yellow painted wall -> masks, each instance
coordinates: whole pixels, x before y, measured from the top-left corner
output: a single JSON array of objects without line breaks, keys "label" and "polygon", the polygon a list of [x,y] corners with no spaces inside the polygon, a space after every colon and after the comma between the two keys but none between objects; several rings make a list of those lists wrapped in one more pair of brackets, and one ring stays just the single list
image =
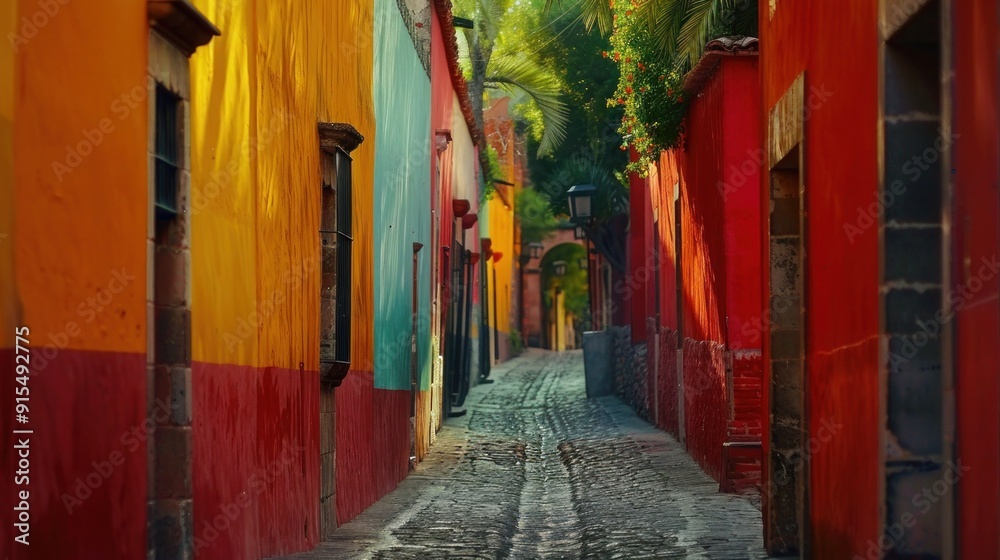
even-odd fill
[{"label": "yellow painted wall", "polygon": [[[513,264],[516,257],[514,250],[514,237],[513,200],[507,208],[500,196],[495,195],[487,204],[488,228],[488,234],[483,234],[492,240],[492,249],[494,253],[499,252],[504,254],[499,262],[494,262],[490,267],[489,290],[490,296],[490,326],[504,333],[509,333],[510,327],[510,298],[512,287]],[[493,314],[493,295],[496,289],[496,305],[497,313]],[[495,285],[492,270],[495,266],[495,275],[496,281]]]},{"label": "yellow painted wall", "polygon": [[[31,326],[34,347],[46,346],[144,354],[146,347],[146,315],[147,159],[147,62],[148,28],[145,2],[107,0],[100,7],[74,2],[49,5],[54,14],[45,13],[36,0],[1,3],[0,27],[5,30],[0,65],[0,230],[11,235],[0,244],[0,309],[5,329],[16,309],[21,311],[15,322]],[[18,116],[13,124],[13,153],[10,141],[11,114]],[[11,46],[10,31],[24,39]],[[36,23],[35,29],[25,28],[25,19]],[[91,299],[103,295],[106,306]]]},{"label": "yellow painted wall", "polygon": [[[494,121],[486,125],[488,142],[498,151],[500,165],[506,180],[515,183],[514,187],[500,184],[496,185],[497,191],[485,205],[486,222],[482,236],[492,239],[492,251],[504,253],[502,259],[490,266],[496,270],[496,280],[495,285],[491,269],[489,283],[490,326],[505,334],[509,334],[515,315],[511,305],[516,256],[514,207],[519,178],[516,172],[513,125],[508,114],[508,99],[501,97],[488,112]],[[494,314],[493,299],[494,290],[496,294],[496,311]],[[501,349],[502,356],[506,354],[506,350]]]},{"label": "yellow painted wall", "polygon": [[352,368],[371,371],[372,345],[372,183],[374,160],[374,112],[371,104],[372,58],[371,33],[373,16],[371,2],[333,2],[318,0],[224,2],[201,0],[194,2],[225,33],[197,52],[192,60],[192,189],[193,283],[193,358],[204,362],[294,368],[303,361],[307,369],[318,369],[319,220],[320,216],[320,153],[316,126],[318,121],[343,122],[354,125],[367,140],[353,153],[353,183],[354,226]]}]

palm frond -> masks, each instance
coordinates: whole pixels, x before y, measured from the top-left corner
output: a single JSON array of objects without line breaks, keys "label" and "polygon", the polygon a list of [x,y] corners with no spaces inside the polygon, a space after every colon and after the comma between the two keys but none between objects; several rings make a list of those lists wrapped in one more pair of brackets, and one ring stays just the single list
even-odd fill
[{"label": "palm frond", "polygon": [[695,64],[702,53],[705,44],[717,35],[757,35],[757,2],[753,0],[642,0],[638,9],[648,23],[652,39],[665,56],[678,58],[683,65]]},{"label": "palm frond", "polygon": [[544,124],[544,130],[538,151],[539,157],[549,154],[564,141],[569,120],[569,109],[561,98],[562,84],[558,78],[531,58],[515,54],[497,53],[491,61],[484,84],[488,88],[504,90],[512,94],[522,92],[529,96],[536,105],[541,113]]},{"label": "palm frond", "polygon": [[655,43],[666,56],[672,57],[676,54],[678,37],[685,22],[691,0],[644,0],[639,6],[641,17],[649,23],[651,36]]},{"label": "palm frond", "polygon": [[557,5],[561,6],[566,2],[572,2],[571,9],[579,5],[581,10],[582,20],[588,32],[592,30],[596,27],[601,35],[606,37],[611,34],[613,27],[613,13],[608,0],[545,0],[544,10],[547,13],[551,12],[552,8]]},{"label": "palm frond", "polygon": [[703,50],[704,46],[710,39],[710,32],[720,20],[725,5],[730,4],[729,0],[689,0],[687,13],[685,17],[685,21],[677,37],[677,54],[687,63],[692,65],[697,62]]}]

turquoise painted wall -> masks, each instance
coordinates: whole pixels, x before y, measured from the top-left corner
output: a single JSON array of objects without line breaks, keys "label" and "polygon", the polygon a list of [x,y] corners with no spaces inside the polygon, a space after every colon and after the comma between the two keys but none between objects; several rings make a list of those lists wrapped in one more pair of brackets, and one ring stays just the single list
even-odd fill
[{"label": "turquoise painted wall", "polygon": [[421,390],[429,388],[431,366],[430,345],[430,228],[431,127],[430,122],[431,92],[430,81],[420,61],[395,0],[376,0],[374,34],[374,92],[376,115],[376,149],[374,199],[374,292],[375,296],[374,329],[374,386],[381,389],[408,390],[410,386],[413,276],[413,242],[425,245],[418,255],[418,327],[417,356]]}]

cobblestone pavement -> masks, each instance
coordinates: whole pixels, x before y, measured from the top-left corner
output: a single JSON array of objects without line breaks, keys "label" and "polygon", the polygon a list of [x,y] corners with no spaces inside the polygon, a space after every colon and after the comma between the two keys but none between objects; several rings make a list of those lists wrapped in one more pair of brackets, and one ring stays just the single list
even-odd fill
[{"label": "cobblestone pavement", "polygon": [[701,471],[673,438],[642,421],[614,397],[592,400],[585,398],[582,355],[579,351],[556,354],[534,350],[493,370],[494,383],[473,388],[467,401],[469,414],[446,423],[426,460],[394,491],[350,523],[339,528],[314,551],[289,558],[299,559],[576,558],[614,559],[657,558],[763,559],[761,513],[747,499],[718,493],[718,484]]}]

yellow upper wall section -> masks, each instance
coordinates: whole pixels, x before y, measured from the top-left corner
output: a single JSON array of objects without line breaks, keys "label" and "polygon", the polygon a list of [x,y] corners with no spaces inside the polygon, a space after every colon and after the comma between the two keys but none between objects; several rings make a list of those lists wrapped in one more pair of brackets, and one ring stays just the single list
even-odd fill
[{"label": "yellow upper wall section", "polygon": [[147,130],[147,90],[146,69],[148,28],[145,3],[128,0],[104,0],[99,7],[90,2],[48,3],[48,11],[36,0],[0,2],[0,24],[6,40],[0,55],[0,231],[9,236],[0,242],[0,322],[6,330],[10,321],[31,327],[37,355],[43,346],[144,353],[146,344]]},{"label": "yellow upper wall section", "polygon": [[371,1],[292,0],[287,2],[202,0],[195,3],[223,32],[192,58],[192,259],[193,359],[206,362],[296,368],[301,361],[308,370],[318,368],[320,167],[317,122],[324,121],[352,123],[367,140],[352,154],[354,227],[352,360],[356,366],[372,363],[372,201],[374,158],[374,111],[371,92],[373,7]]}]

